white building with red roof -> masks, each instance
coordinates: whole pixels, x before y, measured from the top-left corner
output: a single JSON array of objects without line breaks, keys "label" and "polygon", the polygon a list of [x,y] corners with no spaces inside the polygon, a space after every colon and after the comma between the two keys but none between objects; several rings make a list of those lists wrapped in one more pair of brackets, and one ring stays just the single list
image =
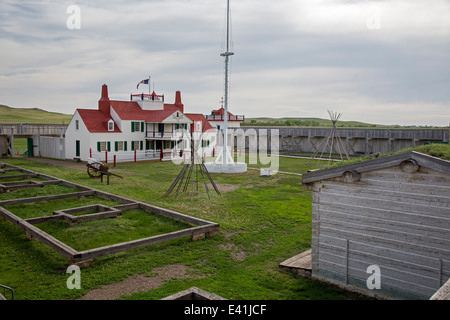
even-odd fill
[{"label": "white building with red roof", "polygon": [[87,161],[91,158],[110,163],[114,161],[121,162],[159,159],[164,160],[171,160],[190,155],[190,142],[191,132],[197,132],[197,138],[203,140],[198,143],[203,147],[200,151],[202,156],[210,156],[216,141],[216,132],[204,115],[191,113],[184,113],[184,106],[181,100],[181,93],[177,90],[174,104],[167,104],[164,100],[164,95],[150,94],[132,94],[129,101],[122,101],[110,100],[108,96],[108,87],[104,83],[97,109],[77,109],[74,114],[65,134],[65,142],[66,158]]},{"label": "white building with red roof", "polygon": [[[216,110],[212,110],[211,115],[206,115],[205,117],[216,130],[222,130],[224,127],[224,115],[225,111],[223,105],[220,109]],[[244,115],[234,115],[228,111],[227,126],[229,128],[239,128],[241,123],[246,120]]]}]

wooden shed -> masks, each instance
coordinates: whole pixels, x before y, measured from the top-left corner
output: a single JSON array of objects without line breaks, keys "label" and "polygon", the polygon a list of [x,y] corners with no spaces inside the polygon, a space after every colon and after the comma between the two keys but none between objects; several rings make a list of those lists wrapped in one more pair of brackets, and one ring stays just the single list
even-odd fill
[{"label": "wooden shed", "polygon": [[312,191],[312,236],[311,265],[313,278],[319,279],[364,292],[387,297],[405,299],[429,299],[450,278],[450,162],[414,151],[350,164],[309,172],[303,175],[303,188]]}]

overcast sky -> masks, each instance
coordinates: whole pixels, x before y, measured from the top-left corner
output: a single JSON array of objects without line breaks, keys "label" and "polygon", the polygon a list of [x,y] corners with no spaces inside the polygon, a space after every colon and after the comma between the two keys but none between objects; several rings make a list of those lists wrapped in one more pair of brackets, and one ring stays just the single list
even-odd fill
[{"label": "overcast sky", "polygon": [[[313,117],[328,118],[327,110],[341,112],[343,120],[355,120],[383,124],[448,126],[450,121],[450,0],[391,0],[387,1],[331,0],[231,0],[232,51],[229,112],[250,117]],[[219,55],[225,51],[226,0],[172,0],[22,1],[0,0],[0,103],[15,107],[36,107],[51,111],[72,114],[76,108],[97,108],[103,82],[108,84],[110,99],[128,100],[130,93],[148,93],[148,86],[142,85],[136,90],[137,83],[151,75],[151,89],[165,95],[167,103],[174,103],[175,90],[181,90],[185,111],[209,114],[213,108],[218,108],[224,91],[224,58]],[[67,9],[74,4],[80,9],[80,28],[76,29],[76,12]]]}]

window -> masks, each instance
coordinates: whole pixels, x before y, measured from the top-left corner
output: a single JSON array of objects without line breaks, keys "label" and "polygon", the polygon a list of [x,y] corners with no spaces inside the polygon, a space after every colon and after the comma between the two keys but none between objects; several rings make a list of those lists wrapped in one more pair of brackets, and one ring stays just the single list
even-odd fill
[{"label": "window", "polygon": [[75,125],[77,131],[79,128],[79,120],[75,120]]},{"label": "window", "polygon": [[144,122],[137,121],[139,122],[132,121],[131,124],[131,132],[144,132],[144,128],[145,124]]},{"label": "window", "polygon": [[111,142],[102,141],[98,141],[97,144],[97,151],[99,152],[103,152],[107,151],[110,152],[111,150]]},{"label": "window", "polygon": [[202,148],[209,147],[210,143],[210,141],[208,140],[202,140],[201,146]]},{"label": "window", "polygon": [[115,144],[115,151],[123,151],[125,150],[124,146],[125,142],[123,141],[116,141]]},{"label": "window", "polygon": [[107,151],[107,142],[104,141],[100,142],[101,141],[97,142],[97,150],[98,152],[102,152]]},{"label": "window", "polygon": [[131,144],[133,152],[135,150],[140,150],[140,142],[138,141],[132,141]]},{"label": "window", "polygon": [[109,120],[108,123],[108,131],[114,131],[114,122],[113,120]]}]

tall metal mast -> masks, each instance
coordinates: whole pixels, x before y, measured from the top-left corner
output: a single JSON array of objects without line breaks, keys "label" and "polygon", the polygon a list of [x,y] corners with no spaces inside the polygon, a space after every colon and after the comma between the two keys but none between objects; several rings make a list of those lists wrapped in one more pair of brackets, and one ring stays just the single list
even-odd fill
[{"label": "tall metal mast", "polygon": [[227,17],[226,48],[226,52],[222,53],[221,56],[225,57],[225,95],[224,114],[223,145],[223,152],[222,156],[223,164],[228,164],[227,160],[230,155],[231,160],[232,162],[232,158],[228,151],[227,144],[227,137],[228,103],[228,81],[229,83],[228,77],[229,69],[228,71],[229,61],[229,57],[235,54],[229,51],[230,34],[229,36],[230,26],[230,15],[229,0],[227,0]]},{"label": "tall metal mast", "polygon": [[221,54],[225,59],[225,79],[224,84],[225,88],[224,101],[224,117],[223,140],[223,147],[216,158],[214,162],[205,163],[205,167],[207,167],[208,172],[219,173],[242,173],[247,171],[247,164],[245,162],[235,162],[231,153],[228,148],[228,108],[229,94],[228,90],[229,82],[229,64],[230,56],[235,55],[230,50],[230,0],[227,0],[227,17],[226,15],[227,22],[226,45],[226,52]]}]

